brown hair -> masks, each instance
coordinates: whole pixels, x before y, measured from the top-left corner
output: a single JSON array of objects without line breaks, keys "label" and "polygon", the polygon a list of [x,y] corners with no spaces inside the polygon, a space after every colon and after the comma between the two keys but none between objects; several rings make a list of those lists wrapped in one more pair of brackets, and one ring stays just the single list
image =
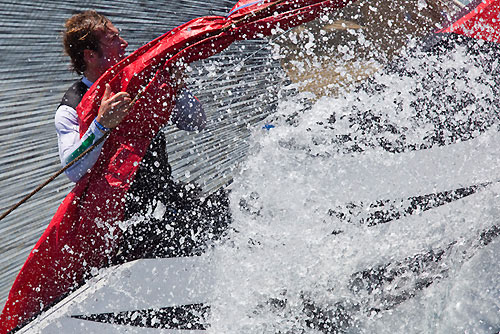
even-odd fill
[{"label": "brown hair", "polygon": [[104,31],[107,29],[107,25],[110,21],[103,15],[98,13],[94,10],[88,10],[71,16],[65,23],[65,30],[62,34],[65,53],[70,57],[73,70],[82,75],[86,69],[86,65],[84,61],[84,50],[100,51],[99,42],[99,33]]}]

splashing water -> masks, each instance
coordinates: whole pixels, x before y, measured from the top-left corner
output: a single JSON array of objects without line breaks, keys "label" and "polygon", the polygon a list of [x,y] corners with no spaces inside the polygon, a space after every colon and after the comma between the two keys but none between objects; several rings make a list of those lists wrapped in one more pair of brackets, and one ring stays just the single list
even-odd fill
[{"label": "splashing water", "polygon": [[494,255],[499,251],[500,186],[499,181],[500,137],[497,132],[498,116],[497,58],[489,51],[471,52],[470,48],[459,46],[449,51],[439,53],[415,52],[404,55],[405,61],[396,61],[354,91],[345,91],[340,97],[323,97],[307,108],[301,95],[280,100],[278,113],[265,121],[276,127],[254,130],[248,159],[234,178],[231,195],[232,228],[224,242],[213,249],[218,282],[215,289],[211,332],[218,333],[495,333],[500,329],[500,267]]}]

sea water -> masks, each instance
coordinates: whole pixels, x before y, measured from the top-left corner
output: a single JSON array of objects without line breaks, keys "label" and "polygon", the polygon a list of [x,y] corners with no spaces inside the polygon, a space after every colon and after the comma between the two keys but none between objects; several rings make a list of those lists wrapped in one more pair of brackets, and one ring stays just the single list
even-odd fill
[{"label": "sea water", "polygon": [[[278,112],[262,122],[275,127],[257,127],[253,130],[247,159],[235,174],[230,194],[233,222],[227,237],[212,250],[217,277],[209,333],[495,333],[500,330],[500,267],[498,259],[500,244],[495,235],[486,243],[483,234],[499,225],[500,215],[500,136],[498,132],[497,59],[486,51],[471,56],[469,48],[458,46],[440,55],[419,51],[408,52],[392,66],[382,69],[364,85],[332,97],[318,97],[303,93],[279,100]],[[447,191],[475,186],[483,185],[467,197],[461,193],[448,202],[442,204],[439,199],[450,195]],[[388,217],[370,224],[377,213]],[[304,104],[304,100],[313,101],[309,107]]]}]

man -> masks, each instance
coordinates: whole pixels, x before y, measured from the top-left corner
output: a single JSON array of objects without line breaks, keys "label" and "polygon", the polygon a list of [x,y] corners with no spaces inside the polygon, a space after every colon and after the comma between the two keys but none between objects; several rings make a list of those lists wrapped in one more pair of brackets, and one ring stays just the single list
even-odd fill
[{"label": "man", "polygon": [[[116,127],[129,113],[131,98],[127,92],[112,93],[110,87],[107,83],[98,114],[85,134],[80,138],[78,117],[76,108],[85,93],[102,74],[114,65],[125,58],[125,50],[128,44],[120,35],[118,30],[109,19],[95,11],[89,10],[73,16],[66,21],[63,42],[66,54],[70,57],[73,70],[82,75],[82,79],[78,81],[66,92],[56,113],[55,122],[58,138],[60,158],[63,166],[69,163],[99,139],[108,131]],[[194,207],[199,189],[192,185],[188,187],[189,191],[172,181],[170,167],[166,154],[166,145],[164,136],[161,132],[152,142],[126,197],[125,214],[126,221],[136,214],[144,214],[152,209],[152,205],[161,202],[170,206],[169,213],[175,212],[175,218],[171,215],[160,220],[150,217],[149,225],[131,226],[120,246],[119,257],[113,257],[113,263],[144,257],[166,256],[165,248],[170,249],[169,254],[174,255],[180,254],[189,255],[193,249],[185,252],[186,246],[171,247],[179,237],[185,239],[184,233],[178,232],[166,236],[165,221],[191,220],[192,212],[198,212]],[[190,131],[205,129],[206,117],[200,102],[183,86],[181,70],[179,70],[173,74],[175,80],[180,82],[174,109],[169,117],[179,129]],[[104,143],[99,146],[66,171],[66,175],[74,182],[78,182],[95,164]],[[189,234],[194,227],[197,219],[192,217]],[[133,241],[140,238],[141,243]],[[211,229],[207,225],[203,229]],[[178,196],[182,192],[187,194]],[[199,226],[198,233],[202,232]],[[161,231],[159,234],[152,231]]]},{"label": "man", "polygon": [[[123,59],[128,43],[120,36],[117,28],[105,17],[95,11],[86,11],[71,17],[66,21],[63,42],[66,53],[70,58],[73,70],[84,76],[66,92],[56,113],[55,122],[58,138],[60,157],[62,165],[66,165],[103,136],[109,130],[116,127],[129,113],[131,98],[127,92],[112,93],[110,87],[107,83],[98,114],[85,134],[80,138],[78,117],[76,109],[84,94],[90,87],[104,72]],[[170,249],[170,255],[184,254],[189,255],[191,251],[181,251],[187,247],[172,247],[178,238],[182,238],[179,231],[166,237],[164,228],[166,220],[171,221],[187,220],[193,215],[188,212],[198,212],[193,207],[199,188],[189,187],[190,191],[183,190],[182,186],[171,181],[170,168],[166,154],[166,140],[161,133],[153,141],[146,155],[126,197],[125,219],[129,219],[136,214],[144,214],[152,209],[152,205],[159,203],[170,205],[169,213],[175,212],[175,217],[169,216],[145,225],[131,227],[120,246],[120,256],[114,258],[113,262],[133,259],[146,256],[166,256],[165,248]],[[174,80],[181,81],[180,87],[171,119],[179,129],[191,131],[204,129],[206,122],[206,117],[200,102],[183,86],[181,70],[174,73]],[[67,170],[66,174],[72,181],[76,182],[91,169],[98,159],[103,143]],[[196,224],[193,217],[189,233]],[[186,196],[177,196],[184,191]],[[133,241],[140,238],[142,242]],[[159,234],[151,231],[161,231]],[[206,226],[202,229],[211,229]]]},{"label": "man", "polygon": [[[105,142],[67,171],[67,176],[77,184],[60,206],[56,214],[32,251],[16,279],[0,318],[0,334],[6,333],[17,326],[21,326],[83,283],[95,269],[138,258],[153,257],[189,256],[202,252],[207,240],[221,234],[228,222],[227,198],[223,195],[210,197],[210,201],[203,201],[196,186],[176,183],[171,179],[164,136],[159,130],[170,118],[179,128],[187,130],[204,129],[205,115],[199,102],[183,85],[181,71],[156,72],[154,82],[150,81],[151,94],[132,106],[132,97],[126,92],[113,92],[107,83],[97,114],[88,125],[89,115],[93,115],[79,103],[93,82],[124,59],[127,43],[108,19],[95,11],[87,11],[70,18],[65,24],[64,44],[75,71],[84,76],[67,91],[56,113],[55,122],[58,135],[61,162],[65,165],[108,132],[112,133]],[[133,215],[142,215],[141,222],[123,230],[123,226]],[[162,217],[147,215],[159,204],[166,209]],[[162,113],[162,106],[168,110]]]},{"label": "man", "polygon": [[[129,44],[119,34],[118,29],[104,16],[94,11],[86,11],[72,17],[66,21],[63,42],[66,54],[70,57],[73,70],[84,77],[69,88],[56,112],[55,123],[58,136],[59,155],[63,166],[70,162],[103,136],[106,132],[115,127],[126,117],[130,107],[131,99],[128,93],[124,92],[113,94],[108,84],[97,115],[93,123],[84,135],[80,138],[78,117],[76,108],[85,93],[98,78],[107,70],[120,61],[125,58],[125,50]],[[205,126],[206,119],[203,109],[197,99],[185,88],[181,88],[171,117],[179,128],[185,130],[202,130]],[[96,163],[103,144],[98,147],[66,171],[66,175],[75,183]],[[178,71],[176,80],[180,80],[180,71]]]}]

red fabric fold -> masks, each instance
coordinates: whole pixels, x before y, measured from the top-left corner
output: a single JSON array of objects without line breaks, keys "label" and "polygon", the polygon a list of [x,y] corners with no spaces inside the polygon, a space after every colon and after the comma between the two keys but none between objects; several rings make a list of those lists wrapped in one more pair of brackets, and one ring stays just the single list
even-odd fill
[{"label": "red fabric fold", "polygon": [[497,43],[500,43],[500,20],[499,16],[500,10],[500,0],[483,0],[475,8],[448,27],[447,27],[436,32],[441,33],[455,33],[474,38]]}]

